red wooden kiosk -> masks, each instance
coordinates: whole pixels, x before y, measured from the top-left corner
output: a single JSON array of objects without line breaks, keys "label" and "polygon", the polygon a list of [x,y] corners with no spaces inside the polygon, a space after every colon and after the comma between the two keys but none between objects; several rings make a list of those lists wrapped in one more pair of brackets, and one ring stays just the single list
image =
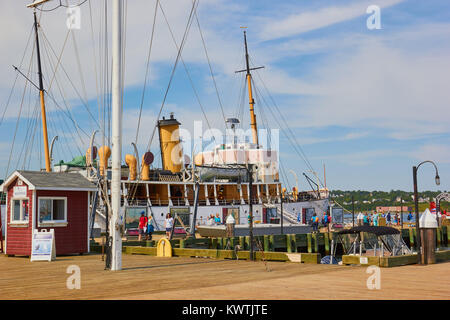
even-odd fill
[{"label": "red wooden kiosk", "polygon": [[3,225],[2,227],[1,209],[1,205],[0,207],[0,253],[3,253],[4,252],[3,243],[3,234],[2,229]]},{"label": "red wooden kiosk", "polygon": [[89,252],[89,219],[91,193],[97,190],[96,186],[79,173],[66,173],[27,171],[15,171],[0,187],[2,191],[6,193],[5,246],[5,254],[10,255],[31,255],[32,237],[34,231],[54,229],[55,237],[56,254],[59,255]]}]

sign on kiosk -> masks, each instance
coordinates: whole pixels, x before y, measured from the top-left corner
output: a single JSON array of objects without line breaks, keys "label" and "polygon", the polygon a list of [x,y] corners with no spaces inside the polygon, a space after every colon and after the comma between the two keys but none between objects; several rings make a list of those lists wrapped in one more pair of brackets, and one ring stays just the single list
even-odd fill
[{"label": "sign on kiosk", "polygon": [[15,186],[13,189],[13,196],[16,197],[26,197],[27,195],[27,187],[25,186]]},{"label": "sign on kiosk", "polygon": [[48,232],[43,229],[40,233],[38,230],[34,230],[32,240],[32,246],[31,261],[50,261],[55,260],[56,256],[55,249],[55,244],[54,229],[52,229]]}]

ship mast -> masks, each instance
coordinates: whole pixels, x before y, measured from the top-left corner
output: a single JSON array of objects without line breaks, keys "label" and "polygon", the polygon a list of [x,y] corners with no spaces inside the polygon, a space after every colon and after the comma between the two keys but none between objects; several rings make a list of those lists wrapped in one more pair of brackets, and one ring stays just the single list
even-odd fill
[{"label": "ship mast", "polygon": [[45,2],[46,1],[40,1],[27,6],[30,7],[34,7],[34,22],[35,38],[37,54],[37,65],[38,69],[39,85],[38,87],[40,96],[41,114],[43,133],[44,150],[45,156],[45,161],[46,171],[49,172],[51,171],[50,155],[49,148],[47,128],[46,114],[44,94],[45,90],[44,89],[42,72],[39,42],[38,27],[36,12],[36,6]]},{"label": "ship mast", "polygon": [[122,0],[114,0],[112,10],[112,168],[111,191],[111,198],[112,216],[110,228],[112,234],[111,263],[111,271],[122,270],[122,237],[121,233],[123,223],[120,212],[121,198],[121,153],[122,117],[121,81],[122,59],[122,41],[121,37],[122,31]]},{"label": "ship mast", "polygon": [[252,87],[252,76],[250,71],[263,68],[265,67],[260,67],[250,68],[249,62],[248,45],[247,47],[246,31],[244,31],[245,56],[246,60],[246,69],[235,72],[237,73],[242,72],[246,72],[249,99],[251,126],[253,143],[256,144],[256,147],[259,148],[259,142],[257,128],[256,116],[254,110],[254,106],[255,102],[253,98]]}]

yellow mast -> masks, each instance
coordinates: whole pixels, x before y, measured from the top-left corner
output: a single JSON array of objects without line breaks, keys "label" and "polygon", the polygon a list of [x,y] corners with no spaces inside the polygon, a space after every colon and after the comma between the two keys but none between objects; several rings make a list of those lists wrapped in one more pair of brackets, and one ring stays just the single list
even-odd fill
[{"label": "yellow mast", "polygon": [[258,136],[256,116],[254,110],[254,106],[255,102],[253,98],[252,87],[252,77],[250,71],[258,69],[263,68],[263,67],[250,68],[249,63],[249,59],[247,43],[246,36],[246,31],[244,31],[245,55],[246,53],[246,69],[235,72],[246,72],[247,84],[248,87],[249,101],[250,110],[251,126],[253,143],[256,144],[257,148],[259,148],[259,141]]},{"label": "yellow mast", "polygon": [[258,137],[257,128],[256,117],[254,111],[254,98],[253,100],[251,81],[252,79],[249,66],[249,58],[247,44],[246,35],[246,31],[244,31],[244,36],[246,55],[247,79],[248,90],[249,98],[250,112],[251,122],[251,126],[253,142],[258,148]]},{"label": "yellow mast", "polygon": [[49,148],[47,128],[46,115],[44,95],[44,90],[42,76],[41,63],[39,45],[38,28],[38,24],[36,16],[36,11],[34,11],[34,23],[36,42],[38,68],[39,82],[40,101],[41,107],[41,114],[43,133],[44,148],[45,156],[46,171],[49,172],[51,171],[50,157]]}]

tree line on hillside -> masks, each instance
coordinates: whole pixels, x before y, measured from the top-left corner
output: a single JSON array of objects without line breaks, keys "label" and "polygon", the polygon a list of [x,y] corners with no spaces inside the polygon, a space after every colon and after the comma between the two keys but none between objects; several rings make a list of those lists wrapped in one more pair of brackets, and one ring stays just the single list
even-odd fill
[{"label": "tree line on hillside", "polygon": [[[404,206],[414,206],[414,193],[400,190],[392,190],[388,192],[384,191],[366,191],[360,190],[354,191],[332,190],[330,193],[330,199],[341,205],[346,209],[352,211],[352,196],[354,202],[355,210],[360,211],[367,211],[374,210],[378,206],[400,206],[402,199]],[[445,191],[423,191],[418,193],[419,204],[421,208],[427,207],[430,201],[434,201],[437,195]],[[441,207],[447,210],[450,206],[449,202],[441,202]]]}]

